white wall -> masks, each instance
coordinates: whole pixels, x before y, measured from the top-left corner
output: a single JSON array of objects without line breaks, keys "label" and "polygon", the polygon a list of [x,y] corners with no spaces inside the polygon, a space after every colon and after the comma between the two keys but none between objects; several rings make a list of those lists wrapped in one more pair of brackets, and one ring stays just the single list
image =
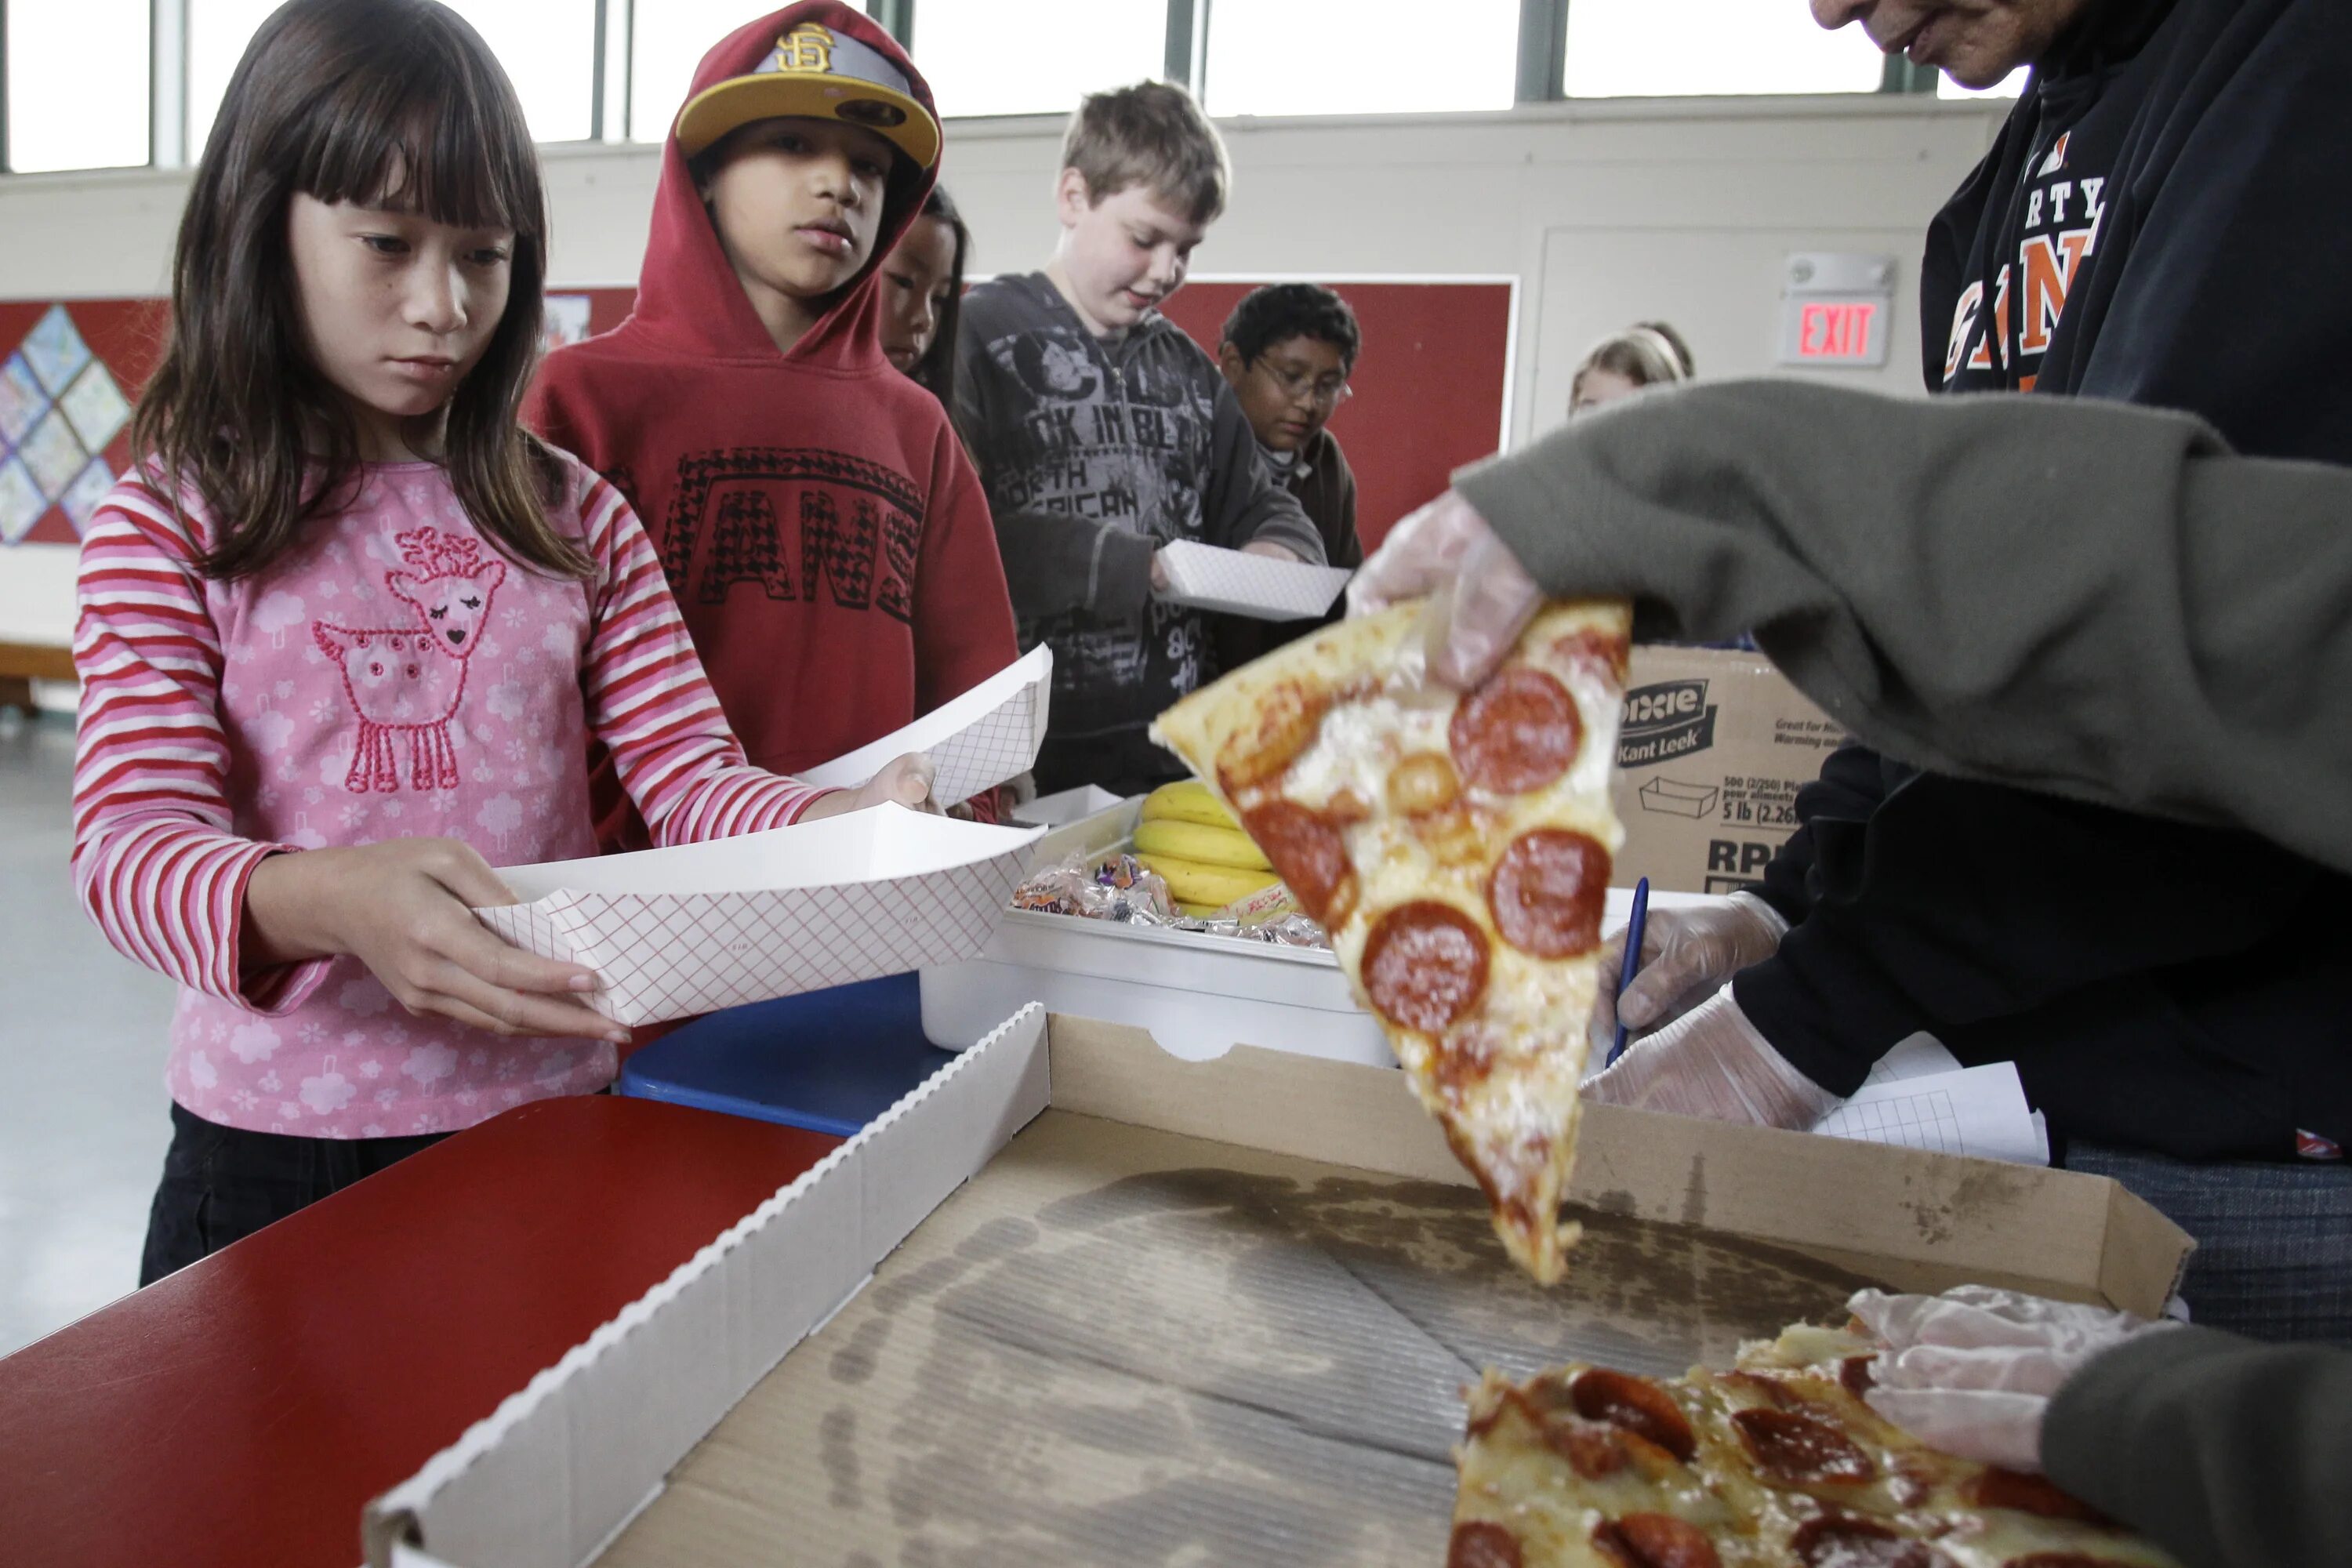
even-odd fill
[{"label": "white wall", "polygon": [[[1225,122],[1237,187],[1229,211],[1194,260],[1202,275],[1501,274],[1521,280],[1510,428],[1515,444],[1560,421],[1573,365],[1590,342],[1637,319],[1665,318],[1684,330],[1706,376],[1762,373],[1771,368],[1782,258],[1792,249],[1887,252],[1899,261],[1892,357],[1885,370],[1805,373],[1906,393],[1919,388],[1915,265],[1927,221],[1982,154],[2008,104],[1874,96],[1840,99],[1591,102],[1473,116]],[[162,294],[186,174],[122,172],[0,179],[0,299]],[[1048,195],[1060,142],[1058,120],[950,122],[945,177],[974,229],[979,270],[1019,270],[1042,261],[1055,237]],[[558,148],[546,154],[555,233],[551,280],[575,286],[635,280],[658,160],[652,148]],[[51,605],[68,550],[36,565],[22,547],[0,552],[0,638],[50,631],[68,610]]]}]

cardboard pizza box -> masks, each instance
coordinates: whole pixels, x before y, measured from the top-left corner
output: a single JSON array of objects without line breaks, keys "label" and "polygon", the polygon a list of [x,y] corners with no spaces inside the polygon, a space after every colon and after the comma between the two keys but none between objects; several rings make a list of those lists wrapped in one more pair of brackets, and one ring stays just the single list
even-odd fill
[{"label": "cardboard pizza box", "polygon": [[[1031,910],[1011,910],[978,952],[952,963],[926,966],[919,980],[926,1037],[945,1049],[969,1048],[1022,1005],[1034,1001],[1052,1012],[1143,1028],[1164,1050],[1189,1060],[1221,1056],[1234,1045],[1251,1045],[1384,1067],[1395,1059],[1377,1019],[1359,1006],[1331,952],[1190,931],[1155,929]],[[1049,867],[1074,857],[1097,861],[1129,846],[1143,802],[1136,796],[1056,828],[1033,848],[1033,866]],[[1604,910],[1603,931],[1612,933],[1630,918],[1631,890],[1612,887]],[[1695,901],[1690,896],[1657,893],[1654,908]]]},{"label": "cardboard pizza box", "polygon": [[1932,1290],[1971,1279],[2155,1311],[2171,1290],[2189,1246],[2178,1228],[2105,1178],[1591,1107],[1570,1195],[1588,1233],[1561,1287],[1540,1289],[1505,1263],[1477,1194],[1395,1071],[1243,1047],[1212,1062],[1180,1062],[1135,1031],[1029,1008],[740,1221],[367,1509],[362,1535],[375,1568],[622,1568],[757,1563],[1442,1561],[1450,1515],[1460,1386],[1490,1363],[1515,1374],[1580,1356],[1664,1375],[1799,1318],[1830,1319],[1860,1283]]},{"label": "cardboard pizza box", "polygon": [[599,1013],[629,1026],[686,1016],[945,963],[980,952],[1003,916],[1043,830],[972,824],[887,805],[813,823],[675,847],[503,868],[499,873],[521,903],[474,910],[478,919],[517,947],[596,969],[604,984],[587,998]]},{"label": "cardboard pizza box", "polygon": [[1845,737],[1841,728],[1796,689],[1762,654],[1750,651],[1641,645],[1632,650],[1612,799],[1627,837],[1616,860],[1615,879],[1627,883],[1646,876],[1655,890],[1721,895],[1751,886],[1795,827],[1795,792],[1816,778],[1823,760]]}]

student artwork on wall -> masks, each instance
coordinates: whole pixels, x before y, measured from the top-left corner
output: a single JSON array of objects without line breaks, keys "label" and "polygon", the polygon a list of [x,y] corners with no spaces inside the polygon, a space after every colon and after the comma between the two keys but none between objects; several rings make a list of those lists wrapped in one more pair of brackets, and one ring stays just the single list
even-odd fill
[{"label": "student artwork on wall", "polygon": [[[1364,343],[1352,384],[1356,395],[1336,413],[1329,426],[1358,477],[1360,531],[1369,550],[1407,511],[1443,490],[1453,470],[1496,449],[1504,427],[1514,290],[1509,279],[1334,282],[1359,315]],[[157,299],[0,302],[0,544],[78,542],[79,528],[129,462],[131,407],[161,353],[166,306]],[[551,290],[544,335],[551,347],[608,330],[625,318],[635,291],[623,287]],[[1213,353],[1223,319],[1255,280],[1192,281],[1169,302],[1170,318]]]}]

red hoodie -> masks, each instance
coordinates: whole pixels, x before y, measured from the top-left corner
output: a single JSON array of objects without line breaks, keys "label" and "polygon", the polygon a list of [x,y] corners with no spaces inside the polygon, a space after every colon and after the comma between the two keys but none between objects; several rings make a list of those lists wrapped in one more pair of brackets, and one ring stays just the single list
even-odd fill
[{"label": "red hoodie", "polygon": [[[728,262],[674,135],[667,141],[634,311],[617,329],[548,356],[526,412],[530,425],[612,480],[645,522],[714,689],[752,762],[778,773],[813,766],[888,733],[1010,664],[1018,656],[1014,626],[992,521],[978,479],[938,401],[884,358],[877,268],[916,214],[932,179],[893,183],[872,258],[791,351],[780,353]],[[703,58],[692,90],[750,72],[793,26],[814,21],[884,52],[929,107],[929,89],[890,37],[865,16],[832,0],[809,0],[735,31]],[[608,849],[644,847],[644,833],[606,764],[597,770],[599,836]]]}]

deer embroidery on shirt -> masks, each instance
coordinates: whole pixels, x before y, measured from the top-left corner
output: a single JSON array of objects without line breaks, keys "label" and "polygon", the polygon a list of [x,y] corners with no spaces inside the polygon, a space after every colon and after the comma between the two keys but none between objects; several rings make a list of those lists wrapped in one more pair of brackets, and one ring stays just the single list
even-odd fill
[{"label": "deer embroidery on shirt", "polygon": [[495,590],[506,575],[503,560],[483,558],[476,540],[449,538],[429,526],[394,536],[403,558],[416,571],[386,574],[388,589],[415,611],[415,626],[352,629],[319,620],[312,623],[314,641],[341,668],[344,689],[361,724],[345,784],[353,793],[398,790],[398,746],[404,738],[409,751],[411,788],[454,789],[460,781],[447,727],[465,689],[467,669]]}]

